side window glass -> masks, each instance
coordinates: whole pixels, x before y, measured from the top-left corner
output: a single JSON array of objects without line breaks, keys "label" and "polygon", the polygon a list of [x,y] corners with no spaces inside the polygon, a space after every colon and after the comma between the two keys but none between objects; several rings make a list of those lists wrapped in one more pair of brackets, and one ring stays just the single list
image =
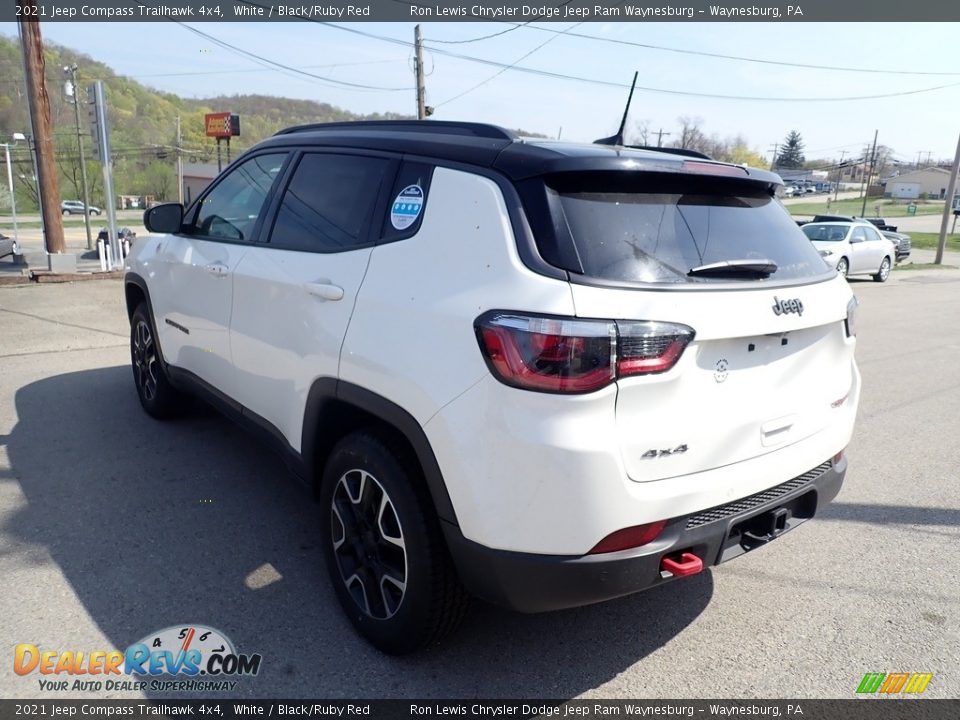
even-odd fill
[{"label": "side window glass", "polygon": [[302,157],[284,194],[270,238],[271,245],[284,249],[328,253],[348,250],[367,244],[366,232],[390,161],[380,158],[312,153]]},{"label": "side window glass", "polygon": [[420,228],[426,207],[433,170],[433,166],[417,162],[405,161],[401,167],[390,193],[388,206],[381,233],[382,242],[391,242],[407,238],[416,234]]},{"label": "side window glass", "polygon": [[865,231],[863,227],[856,227],[852,233],[851,240],[855,242],[861,242],[866,240]]},{"label": "side window glass", "polygon": [[194,219],[192,234],[219,239],[238,241],[250,240],[254,229],[272,185],[276,180],[287,154],[277,153],[254,156],[233,169],[201,200]]}]

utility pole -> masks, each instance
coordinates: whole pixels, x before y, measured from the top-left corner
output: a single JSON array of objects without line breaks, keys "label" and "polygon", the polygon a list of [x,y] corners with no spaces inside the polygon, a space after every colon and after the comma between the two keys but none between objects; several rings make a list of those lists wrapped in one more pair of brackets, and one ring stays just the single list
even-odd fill
[{"label": "utility pole", "polygon": [[843,159],[846,151],[841,150],[841,154],[840,159],[837,170],[837,178],[835,187],[835,191],[834,202],[838,200],[839,187],[842,176],[843,164]]},{"label": "utility pole", "polygon": [[79,104],[80,100],[80,93],[77,81],[77,74],[78,66],[74,64],[70,66],[64,66],[64,73],[70,77],[70,88],[67,95],[73,99],[75,114],[75,123],[78,145],[84,208],[85,208],[84,216],[86,236],[86,249],[90,251],[93,247],[90,220],[89,204],[90,204],[87,174],[85,164],[85,156],[81,131]]},{"label": "utility pole", "polygon": [[657,146],[658,148],[662,147],[662,137],[666,135],[666,136],[670,136],[672,133],[666,132],[661,128],[658,131],[658,139]]},{"label": "utility pole", "polygon": [[49,97],[46,90],[42,41],[39,21],[25,21],[26,13],[33,11],[33,6],[28,4],[30,0],[16,0],[24,14],[19,21],[23,57],[26,71],[26,81],[34,141],[36,149],[41,212],[43,220],[46,251],[50,254],[64,254],[65,248],[62,217],[55,203],[59,195],[57,173],[54,156],[53,135]]},{"label": "utility pole", "polygon": [[779,146],[778,142],[773,145],[773,155],[769,170],[773,171],[776,165],[777,154],[778,152]]},{"label": "utility pole", "polygon": [[935,260],[935,264],[942,264],[946,240],[947,227],[952,208],[953,199],[956,191],[958,171],[960,173],[960,139],[958,139],[958,144],[945,199],[945,205],[942,218],[936,255]]},{"label": "utility pole", "polygon": [[415,25],[415,65],[417,97],[417,116],[418,120],[424,120],[427,116],[425,98],[425,86],[423,66],[423,42],[420,24]]},{"label": "utility pole", "polygon": [[864,186],[863,199],[860,218],[865,215],[865,209],[867,198],[867,194],[869,190],[869,180],[873,173],[876,156],[878,130],[875,130],[875,135],[871,152],[869,168],[868,173],[864,179]]},{"label": "utility pole", "polygon": [[178,202],[183,205],[183,172],[182,149],[181,122],[181,118],[178,114],[176,125],[177,176],[178,180]]}]

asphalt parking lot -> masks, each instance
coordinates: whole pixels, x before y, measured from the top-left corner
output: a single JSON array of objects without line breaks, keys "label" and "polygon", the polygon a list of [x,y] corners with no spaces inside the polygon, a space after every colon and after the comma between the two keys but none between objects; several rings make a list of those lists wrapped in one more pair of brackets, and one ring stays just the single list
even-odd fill
[{"label": "asphalt parking lot", "polygon": [[[342,698],[579,697],[851,697],[865,672],[934,672],[926,696],[960,697],[960,411],[960,270],[894,272],[890,282],[850,281],[861,300],[858,353],[864,387],[846,484],[828,512],[765,548],[691,578],[605,605],[538,616],[522,616],[477,604],[460,630],[441,647],[401,660],[380,655],[354,635],[338,608],[322,565],[314,507],[305,488],[290,479],[278,458],[209,409],[167,425],[150,420],[138,407],[129,367],[126,320],[119,281],[0,287],[0,680],[0,697],[42,697],[36,676],[17,677],[11,663],[14,644],[30,642],[49,650],[120,650],[151,632],[176,624],[200,623],[221,629],[244,651],[263,654],[261,674],[240,684],[230,696]],[[140,692],[75,693],[58,697],[142,697]]]}]

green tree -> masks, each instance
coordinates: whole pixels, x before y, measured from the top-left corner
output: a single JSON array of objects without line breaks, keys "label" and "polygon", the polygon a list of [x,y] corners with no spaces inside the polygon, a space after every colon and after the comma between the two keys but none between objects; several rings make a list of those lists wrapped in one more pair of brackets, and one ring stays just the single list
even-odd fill
[{"label": "green tree", "polygon": [[803,151],[804,145],[799,131],[793,130],[787,136],[776,160],[776,168],[794,169],[803,167],[805,159]]},{"label": "green tree", "polygon": [[176,174],[170,163],[159,160],[152,160],[134,178],[131,189],[138,195],[153,196],[156,201],[165,201],[176,195]]}]

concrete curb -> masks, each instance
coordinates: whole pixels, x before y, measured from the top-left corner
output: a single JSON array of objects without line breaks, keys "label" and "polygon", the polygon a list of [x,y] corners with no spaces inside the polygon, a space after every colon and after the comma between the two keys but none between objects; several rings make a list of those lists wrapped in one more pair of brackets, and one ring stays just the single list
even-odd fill
[{"label": "concrete curb", "polygon": [[0,274],[0,287],[4,286],[21,285],[28,284],[34,281],[32,279],[29,275],[17,274]]},{"label": "concrete curb", "polygon": [[49,271],[31,271],[31,280],[38,283],[60,283],[80,281],[120,279],[123,277],[123,271],[119,270],[115,271],[78,272],[70,273],[61,273]]}]

